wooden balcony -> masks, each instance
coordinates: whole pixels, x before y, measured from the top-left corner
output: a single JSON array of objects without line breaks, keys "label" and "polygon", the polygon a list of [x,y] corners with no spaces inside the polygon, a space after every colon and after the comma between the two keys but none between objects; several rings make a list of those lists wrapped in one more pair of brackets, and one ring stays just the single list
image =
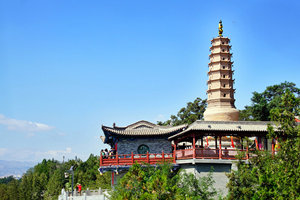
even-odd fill
[{"label": "wooden balcony", "polygon": [[251,151],[232,149],[210,149],[200,148],[196,148],[194,149],[188,149],[180,150],[176,150],[176,160],[191,159],[195,158],[196,159],[218,159],[233,160],[237,160],[236,155],[238,155],[239,152],[244,152],[245,156],[241,159],[248,159]]},{"label": "wooden balcony", "polygon": [[[147,163],[151,165],[157,164],[165,162],[176,163],[177,160],[201,159],[208,159],[231,160],[237,160],[236,156],[240,152],[244,152],[244,157],[241,159],[246,160],[256,156],[254,149],[245,150],[235,149],[221,149],[199,148],[194,148],[196,149],[191,148],[191,149],[176,150],[172,153],[166,153],[162,152],[161,154],[153,154],[149,153],[145,154],[118,154],[110,156],[106,158],[100,157],[100,167],[105,166],[131,166],[136,162],[140,164]],[[272,155],[274,155],[276,151],[272,151]]]},{"label": "wooden balcony", "polygon": [[175,162],[174,155],[173,153],[166,153],[162,152],[161,154],[155,154],[151,153],[143,154],[132,154],[134,153],[128,154],[119,154],[108,156],[107,158],[100,156],[100,167],[102,166],[106,166],[125,165],[132,165],[136,162],[140,164],[147,163],[151,165],[152,165],[165,162],[170,162],[174,163]]}]

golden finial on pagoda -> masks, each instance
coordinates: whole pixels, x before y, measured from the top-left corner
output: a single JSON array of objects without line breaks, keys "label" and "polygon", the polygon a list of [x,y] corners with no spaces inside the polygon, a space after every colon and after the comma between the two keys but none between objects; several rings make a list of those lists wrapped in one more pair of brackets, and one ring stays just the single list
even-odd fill
[{"label": "golden finial on pagoda", "polygon": [[222,21],[220,19],[219,24],[219,36],[222,37],[223,29]]}]

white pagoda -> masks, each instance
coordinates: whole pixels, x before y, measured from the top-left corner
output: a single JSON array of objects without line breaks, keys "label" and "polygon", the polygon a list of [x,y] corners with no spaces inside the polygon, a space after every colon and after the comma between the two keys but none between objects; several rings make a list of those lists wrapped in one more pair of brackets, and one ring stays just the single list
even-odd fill
[{"label": "white pagoda", "polygon": [[210,59],[208,76],[209,76],[207,93],[208,97],[207,102],[207,108],[204,114],[204,121],[238,121],[239,117],[239,111],[235,107],[234,103],[235,101],[234,97],[235,89],[233,89],[233,85],[234,81],[232,78],[233,74],[232,66],[233,62],[231,60],[232,55],[230,52],[231,46],[229,45],[230,39],[222,36],[223,30],[222,21],[220,21],[219,26],[219,36],[215,38],[211,41],[212,47],[210,48],[211,54],[209,55]]}]

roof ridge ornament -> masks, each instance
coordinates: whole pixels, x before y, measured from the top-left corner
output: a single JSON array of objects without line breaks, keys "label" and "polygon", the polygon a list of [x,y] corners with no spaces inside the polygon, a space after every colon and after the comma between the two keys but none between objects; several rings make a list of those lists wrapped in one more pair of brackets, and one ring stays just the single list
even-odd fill
[{"label": "roof ridge ornament", "polygon": [[219,37],[222,37],[223,35],[222,36],[223,32],[223,28],[222,21],[221,19],[219,22]]}]

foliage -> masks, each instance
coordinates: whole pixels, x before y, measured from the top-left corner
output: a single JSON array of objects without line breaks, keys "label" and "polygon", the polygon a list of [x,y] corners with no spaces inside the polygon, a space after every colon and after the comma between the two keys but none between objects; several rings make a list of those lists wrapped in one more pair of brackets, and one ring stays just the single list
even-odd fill
[{"label": "foliage", "polygon": [[131,200],[140,199],[160,199],[177,199],[181,200],[186,199],[211,199],[218,193],[212,188],[213,182],[211,174],[207,177],[196,179],[193,174],[187,174],[178,172],[172,170],[172,166],[166,163],[154,167],[149,165],[143,166],[138,164],[134,164],[124,176],[120,180],[111,195],[110,199],[114,200],[133,199]]},{"label": "foliage", "polygon": [[270,121],[271,117],[270,112],[273,108],[277,108],[281,103],[282,101],[281,97],[285,92],[287,90],[294,94],[298,99],[300,94],[300,89],[296,87],[295,83],[289,82],[285,82],[280,84],[267,87],[264,92],[260,93],[256,92],[253,92],[253,96],[251,99],[252,105],[250,106],[245,106],[245,109],[240,111],[240,120],[247,121],[251,120],[266,121]]},{"label": "foliage", "polygon": [[193,101],[195,102],[188,102],[186,107],[180,109],[176,116],[175,115],[171,115],[169,120],[168,120],[164,122],[158,121],[157,124],[160,125],[175,125],[173,126],[184,124],[190,124],[197,120],[199,120],[203,119],[203,114],[205,110],[207,105],[206,100],[202,100],[201,98],[197,98]]},{"label": "foliage", "polygon": [[[272,155],[267,152],[256,152],[257,156],[251,159],[249,164],[239,161],[237,166],[238,170],[233,172],[228,175],[229,179],[228,187],[229,191],[228,199],[297,199],[300,195],[300,167],[299,163],[300,153],[300,126],[295,123],[295,115],[299,115],[299,109],[300,103],[299,98],[296,98],[293,93],[287,90],[281,97],[279,105],[271,110],[271,119],[278,122],[276,127],[272,126],[270,125],[268,129],[269,137],[278,139],[280,148],[276,155]],[[275,131],[277,127],[279,131]]]},{"label": "foliage", "polygon": [[6,184],[10,182],[11,181],[15,180],[13,176],[7,176],[9,177],[0,178],[0,184]]},{"label": "foliage", "polygon": [[181,173],[180,175],[179,194],[181,194],[177,196],[181,197],[178,199],[183,199],[194,200],[203,199],[207,200],[211,199],[215,199],[217,192],[215,188],[213,187],[214,181],[212,175],[212,170],[208,175],[200,178],[195,177],[195,175],[191,173]]},{"label": "foliage", "polygon": [[7,200],[16,200],[20,199],[24,200],[57,199],[61,189],[67,185],[71,185],[71,175],[67,178],[64,177],[64,173],[69,170],[72,165],[74,169],[74,190],[77,182],[83,186],[83,189],[89,188],[91,189],[95,189],[100,187],[104,189],[110,189],[110,178],[109,174],[105,174],[101,176],[97,169],[99,164],[99,157],[91,154],[87,161],[83,162],[78,159],[72,160],[62,163],[55,160],[47,160],[45,159],[34,167],[26,172],[19,181],[11,177],[5,179],[1,179],[3,184],[0,183],[0,199]]}]

